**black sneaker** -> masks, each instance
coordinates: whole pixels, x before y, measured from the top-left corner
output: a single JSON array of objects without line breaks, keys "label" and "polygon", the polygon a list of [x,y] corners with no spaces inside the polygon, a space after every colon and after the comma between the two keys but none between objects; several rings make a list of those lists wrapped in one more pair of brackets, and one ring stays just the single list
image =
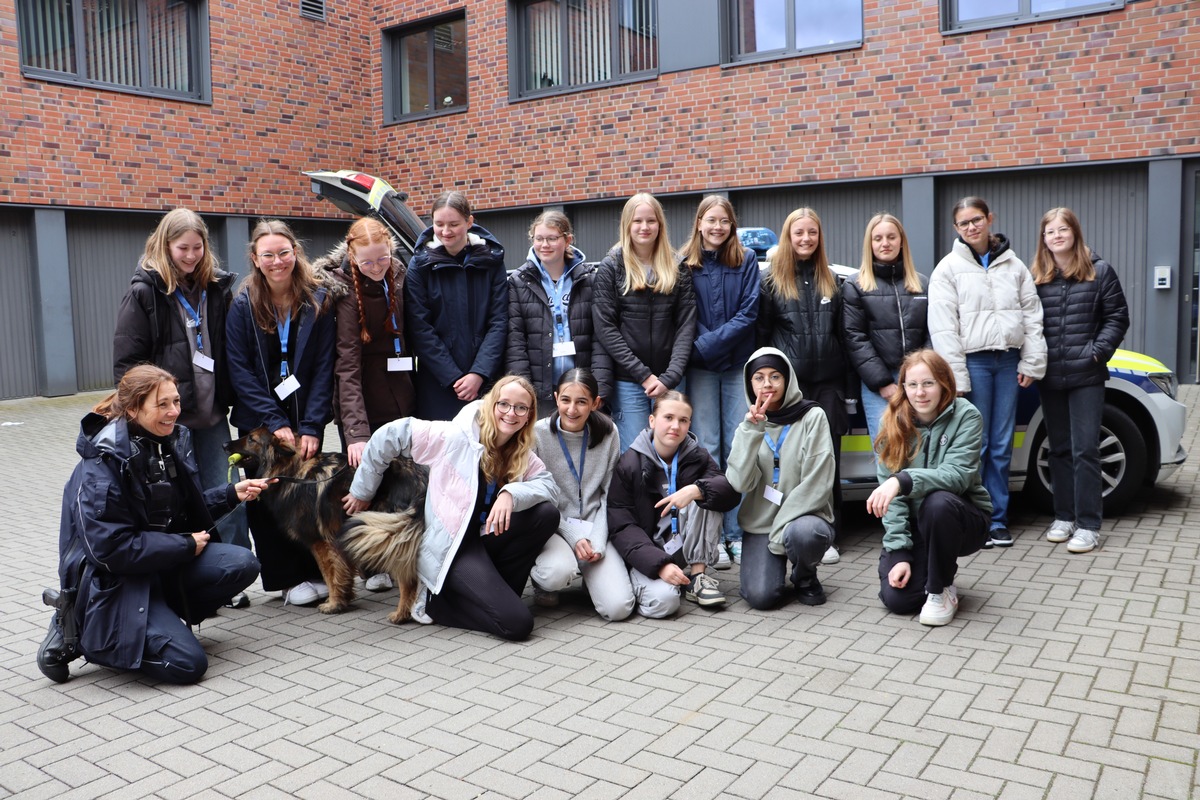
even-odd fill
[{"label": "black sneaker", "polygon": [[37,665],[40,671],[49,679],[58,683],[65,683],[69,678],[69,669],[68,664],[71,659],[64,653],[65,644],[62,630],[58,623],[56,618],[52,618],[47,634],[37,653]]},{"label": "black sneaker", "polygon": [[821,605],[826,602],[826,597],[823,588],[818,579],[815,577],[796,585],[799,602],[805,605],[814,606]]},{"label": "black sneaker", "polygon": [[244,609],[250,607],[250,601],[245,592],[240,592],[229,599],[224,605],[225,608],[236,609]]},{"label": "black sneaker", "polygon": [[988,542],[988,546],[1003,547],[1010,547],[1013,543],[1013,539],[1009,531],[1005,528],[998,528],[990,531]]}]

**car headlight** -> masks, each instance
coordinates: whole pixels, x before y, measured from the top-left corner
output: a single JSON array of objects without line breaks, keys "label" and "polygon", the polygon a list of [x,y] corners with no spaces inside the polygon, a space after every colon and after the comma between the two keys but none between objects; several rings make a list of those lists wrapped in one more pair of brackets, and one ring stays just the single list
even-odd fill
[{"label": "car headlight", "polygon": [[1156,373],[1148,374],[1147,378],[1165,394],[1172,399],[1176,399],[1178,382],[1174,373],[1169,372],[1167,373]]}]

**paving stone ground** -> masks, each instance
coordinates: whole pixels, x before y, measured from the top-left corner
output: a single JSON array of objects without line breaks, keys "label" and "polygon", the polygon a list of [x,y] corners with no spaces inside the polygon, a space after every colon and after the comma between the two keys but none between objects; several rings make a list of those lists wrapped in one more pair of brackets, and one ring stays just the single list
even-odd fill
[{"label": "paving stone ground", "polygon": [[736,598],[737,569],[718,574],[733,603],[714,613],[687,604],[677,619],[603,623],[580,592],[569,592],[558,610],[538,609],[534,637],[520,644],[436,626],[387,624],[395,593],[362,597],[350,613],[330,618],[254,590],[250,610],[224,612],[199,630],[210,657],[209,675],[196,687],[172,687],[75,661],[69,684],[51,684],[33,661],[49,618],[39,592],[56,581],[56,538],[62,485],[73,466],[78,419],[98,395],[0,402],[0,797],[101,798],[511,798],[822,798],[1049,799],[1196,798],[1200,742],[1199,501],[1194,490],[1200,465],[1200,386],[1181,391],[1192,420],[1184,441],[1192,459],[1118,519],[1106,520],[1101,550],[1078,557],[1037,538],[1050,519],[1018,506],[1011,523],[1016,545],[966,558],[958,580],[963,606],[952,625],[934,630],[885,612],[876,596],[878,525],[857,509],[847,514],[842,562],[820,571],[830,602],[758,613]]}]

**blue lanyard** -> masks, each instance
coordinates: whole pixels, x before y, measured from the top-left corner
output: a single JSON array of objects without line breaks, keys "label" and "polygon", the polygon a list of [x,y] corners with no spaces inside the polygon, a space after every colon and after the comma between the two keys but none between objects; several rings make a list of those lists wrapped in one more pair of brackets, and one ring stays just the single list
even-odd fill
[{"label": "blue lanyard", "polygon": [[[181,303],[191,322],[188,327],[194,327],[196,330],[196,345],[198,351],[203,351],[202,330],[202,319],[201,315],[189,302],[180,289],[176,289],[174,294],[178,301]],[[200,302],[200,309],[206,308],[206,303],[207,289],[202,291]]]},{"label": "blue lanyard", "polygon": [[[663,468],[668,481],[668,495],[673,495],[677,490],[677,485],[678,449],[672,459],[670,466],[655,452],[656,457]],[[671,529],[672,535],[678,534],[679,514],[677,508],[671,508]]]},{"label": "blue lanyard", "polygon": [[584,512],[582,488],[582,476],[584,471],[588,439],[588,430],[586,425],[583,430],[580,464],[577,471],[567,447],[565,441],[560,432],[555,432],[571,473],[577,482],[578,488],[579,515],[582,520]]},{"label": "blue lanyard", "polygon": [[564,295],[563,291],[566,281],[566,274],[558,282],[550,281],[552,289],[550,303],[555,322],[556,336],[556,341],[561,342],[566,341],[566,322],[567,306],[569,302],[569,295]]},{"label": "blue lanyard", "polygon": [[[398,330],[399,328],[390,300],[390,290],[386,278],[382,280],[385,294],[385,301],[389,310],[392,327],[393,331]],[[393,340],[396,357],[402,356],[402,351],[401,342],[399,336],[394,336]]]},{"label": "blue lanyard", "polygon": [[496,495],[497,487],[497,483],[493,481],[487,484],[485,492],[484,507],[481,511],[479,517],[479,522],[482,524],[486,523],[488,514],[491,506]]},{"label": "blue lanyard", "polygon": [[787,435],[792,425],[788,424],[783,427],[779,435],[778,442],[773,441],[768,433],[764,433],[764,440],[773,453],[774,460],[773,485],[777,487],[780,479],[780,453]]},{"label": "blue lanyard", "polygon": [[286,318],[281,321],[276,315],[277,327],[277,332],[280,340],[281,350],[281,357],[280,378],[287,378],[289,373],[288,352],[288,344],[287,344],[292,316],[291,310],[289,308]]}]

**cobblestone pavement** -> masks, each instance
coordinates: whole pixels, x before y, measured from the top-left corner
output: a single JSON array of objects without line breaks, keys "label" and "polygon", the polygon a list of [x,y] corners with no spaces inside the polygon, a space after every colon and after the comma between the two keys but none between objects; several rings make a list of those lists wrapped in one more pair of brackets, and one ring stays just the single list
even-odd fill
[{"label": "cobblestone pavement", "polygon": [[[33,662],[50,614],[39,602],[40,589],[55,582],[59,493],[72,466],[79,416],[98,395],[0,402],[0,797],[140,797],[619,798],[1067,798],[1197,797],[1197,754],[1200,749],[1200,648],[1196,479],[1200,461],[1200,386],[1181,391],[1192,412],[1185,442],[1192,459],[1120,519],[1105,521],[1102,549],[1076,557],[1037,538],[1049,519],[1018,507],[1012,523],[1016,546],[966,558],[959,579],[963,608],[951,626],[934,630],[884,612],[876,596],[877,527],[861,511],[848,514],[842,562],[820,571],[830,602],[756,613],[739,600],[714,613],[686,604],[678,619],[605,623],[595,617],[581,592],[569,592],[559,609],[541,610],[532,640],[518,644],[435,626],[386,624],[394,593],[364,597],[350,613],[330,618],[254,590],[250,610],[226,611],[200,629],[212,664],[198,687],[171,687],[75,661],[68,684],[51,684]],[[732,599],[736,598],[737,569],[717,574]]]}]

